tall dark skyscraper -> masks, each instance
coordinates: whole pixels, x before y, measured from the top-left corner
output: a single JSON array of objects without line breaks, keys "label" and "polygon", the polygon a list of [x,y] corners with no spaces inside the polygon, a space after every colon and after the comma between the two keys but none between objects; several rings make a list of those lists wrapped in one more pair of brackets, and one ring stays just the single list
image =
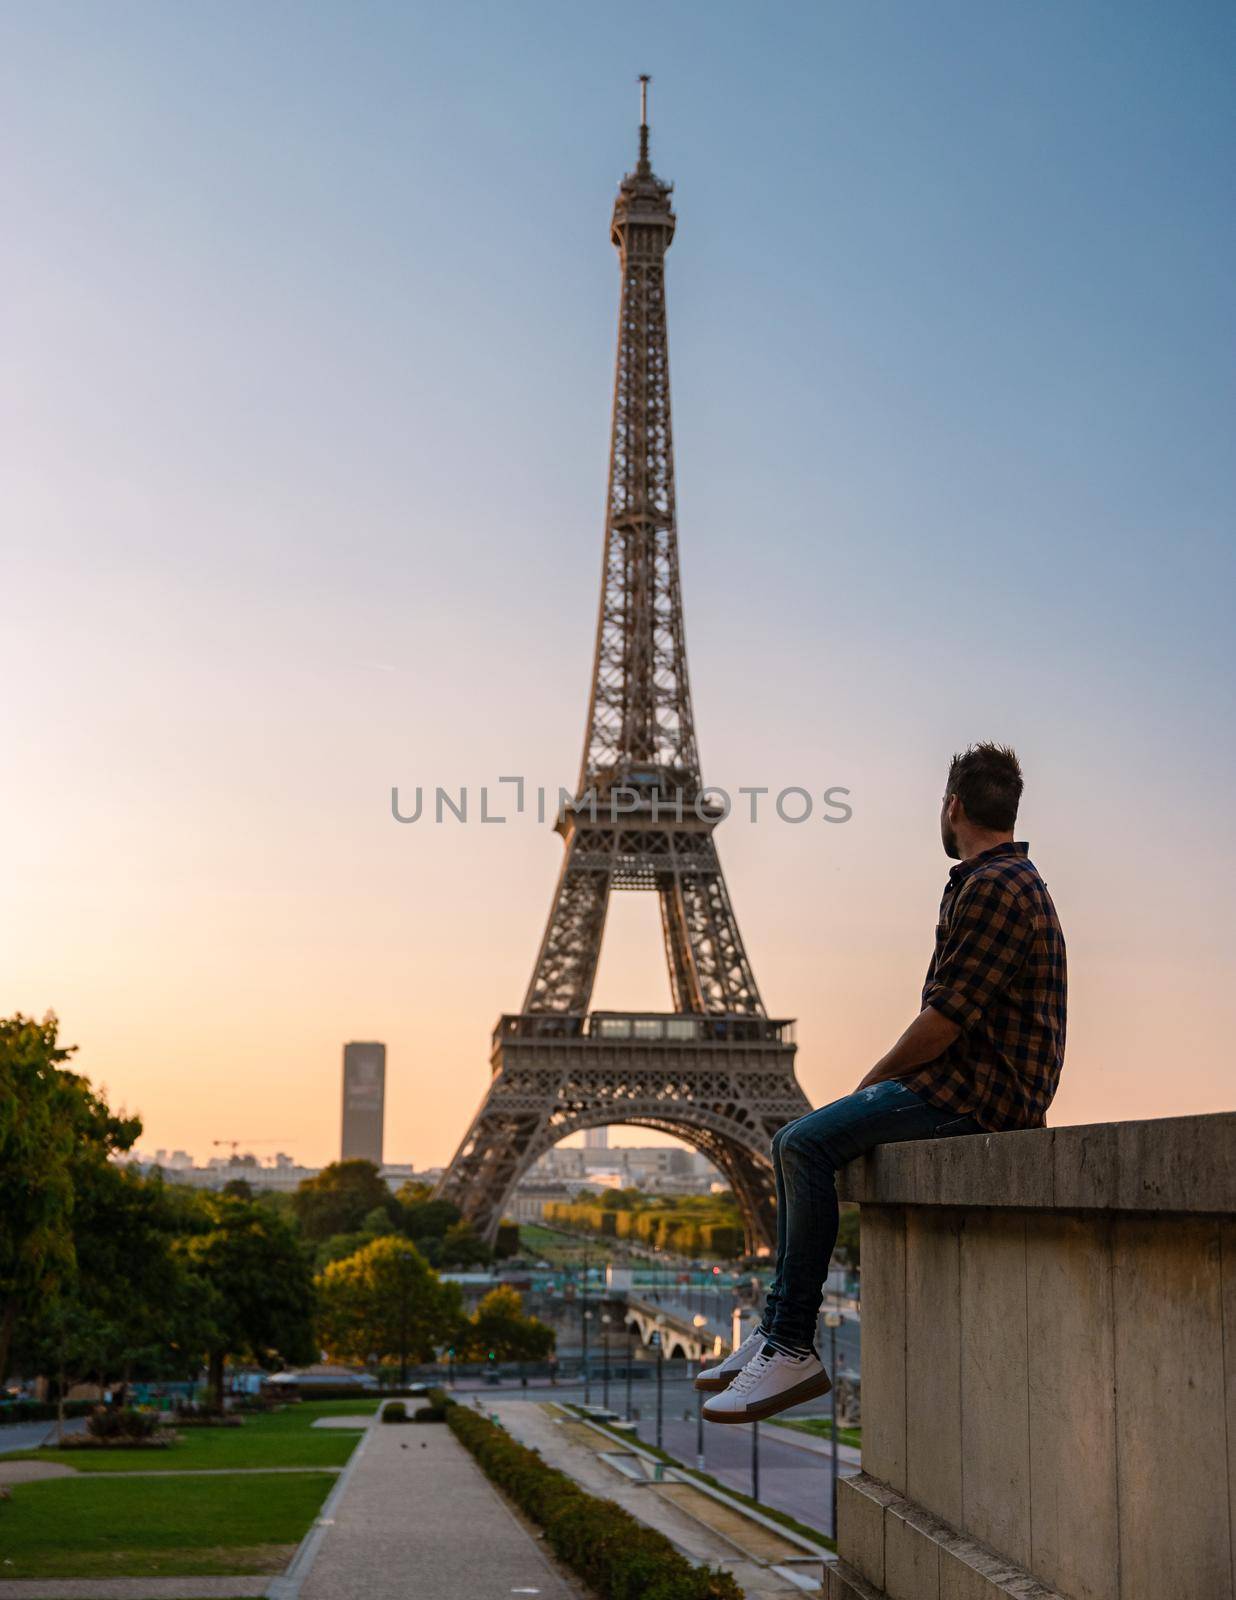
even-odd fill
[{"label": "tall dark skyscraper", "polygon": [[382,1042],[353,1042],[344,1046],[343,1066],[341,1159],[366,1159],[380,1166],[383,1161],[383,1135],[386,1050]]}]

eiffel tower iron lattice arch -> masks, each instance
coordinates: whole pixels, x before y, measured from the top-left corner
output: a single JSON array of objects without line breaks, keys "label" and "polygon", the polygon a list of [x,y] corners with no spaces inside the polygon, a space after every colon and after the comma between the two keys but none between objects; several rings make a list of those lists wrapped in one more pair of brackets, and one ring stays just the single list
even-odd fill
[{"label": "eiffel tower iron lattice arch", "polygon": [[[674,1134],[708,1156],[731,1183],[743,1216],[748,1251],[770,1248],[775,1240],[775,1195],[769,1148],[775,1129],[811,1108],[794,1075],[793,1024],[768,1018],[737,926],[712,834],[723,814],[702,786],[687,668],[677,545],[664,262],[675,228],[671,189],[650,168],[646,87],[642,78],[639,162],[621,182],[610,229],[621,259],[621,289],[602,585],[588,721],[578,791],[556,824],[566,846],[554,900],[521,1013],[502,1016],[493,1036],[491,1087],[438,1188],[492,1241],[512,1191],[530,1165],[563,1137],[590,1127],[622,1122]],[[658,893],[674,1010],[667,1014],[588,1013],[610,896],[615,889]]]}]

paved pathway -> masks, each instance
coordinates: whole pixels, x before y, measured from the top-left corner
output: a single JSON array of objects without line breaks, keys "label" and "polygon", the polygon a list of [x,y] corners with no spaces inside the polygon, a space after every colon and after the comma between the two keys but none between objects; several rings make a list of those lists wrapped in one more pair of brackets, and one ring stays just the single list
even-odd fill
[{"label": "paved pathway", "polygon": [[536,1595],[545,1600],[580,1600],[580,1593],[551,1564],[544,1549],[443,1424],[375,1425],[370,1429],[333,1497],[322,1510],[325,1530],[305,1576],[300,1556],[287,1576],[271,1585],[270,1593],[286,1600],[497,1600],[517,1594]]}]

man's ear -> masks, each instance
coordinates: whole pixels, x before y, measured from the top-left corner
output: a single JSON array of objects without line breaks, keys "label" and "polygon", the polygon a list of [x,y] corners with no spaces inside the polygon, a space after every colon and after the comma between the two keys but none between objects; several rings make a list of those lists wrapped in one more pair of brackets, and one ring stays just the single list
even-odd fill
[{"label": "man's ear", "polygon": [[967,820],[965,811],[958,795],[952,794],[948,796],[947,817],[950,824],[955,827],[958,823]]}]

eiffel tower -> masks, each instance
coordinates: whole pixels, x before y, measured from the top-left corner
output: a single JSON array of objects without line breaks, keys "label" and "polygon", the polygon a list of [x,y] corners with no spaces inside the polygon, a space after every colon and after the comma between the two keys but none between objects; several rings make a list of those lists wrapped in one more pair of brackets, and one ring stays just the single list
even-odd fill
[{"label": "eiffel tower", "polygon": [[[515,1184],[536,1159],[570,1133],[610,1123],[634,1124],[675,1135],[706,1155],[729,1180],[742,1212],[748,1253],[770,1248],[775,1242],[775,1194],[768,1144],[777,1127],[811,1109],[794,1075],[793,1023],[768,1019],[743,945],[712,835],[724,813],[702,784],[687,669],[677,547],[664,263],[675,229],[671,190],[650,167],[646,76],[642,78],[638,162],[621,183],[612,215],[611,238],[621,257],[621,292],[602,587],[589,712],[578,789],[556,824],[566,848],[552,908],[521,1011],[501,1017],[493,1035],[491,1085],[437,1192],[455,1202],[480,1233],[492,1241]],[[655,890],[659,899],[674,1010],[668,1014],[588,1013],[610,894],[616,890]]]}]

